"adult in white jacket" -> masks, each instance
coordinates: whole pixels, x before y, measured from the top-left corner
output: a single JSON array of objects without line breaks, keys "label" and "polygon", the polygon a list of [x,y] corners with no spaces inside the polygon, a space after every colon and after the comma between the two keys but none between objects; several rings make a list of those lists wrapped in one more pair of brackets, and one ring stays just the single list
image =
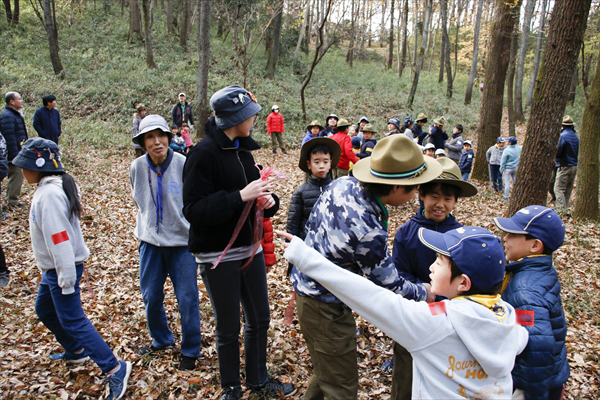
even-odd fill
[{"label": "adult in white jacket", "polygon": [[500,291],[505,267],[503,248],[498,238],[485,229],[476,227],[462,227],[443,234],[422,228],[418,233],[421,241],[438,252],[438,258],[431,267],[432,292],[451,299],[436,303],[415,302],[404,298],[330,262],[315,250],[307,246],[298,238],[294,236],[283,256],[305,274],[315,279],[351,308],[407,349],[413,357],[413,377],[412,396],[416,399],[485,398],[511,398],[513,392],[511,373],[516,357],[526,346],[528,335],[526,330],[518,324],[515,310],[497,294],[479,294]]}]

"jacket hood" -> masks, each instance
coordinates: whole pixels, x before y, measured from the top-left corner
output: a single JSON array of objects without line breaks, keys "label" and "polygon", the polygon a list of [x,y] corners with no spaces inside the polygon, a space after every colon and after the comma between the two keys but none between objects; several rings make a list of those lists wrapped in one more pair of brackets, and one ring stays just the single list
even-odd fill
[{"label": "jacket hood", "polygon": [[[457,334],[469,351],[479,363],[485,372],[491,376],[510,376],[515,363],[515,348],[517,349],[516,354],[520,354],[526,346],[528,339],[528,333],[524,328],[516,323],[516,316],[514,308],[507,303],[501,300],[497,303],[497,307],[502,307],[499,312],[506,312],[506,318],[502,322],[488,308],[469,300],[454,300],[446,302],[447,315]],[[461,307],[454,307],[454,302],[462,302]],[[469,307],[464,305],[469,303]]]}]

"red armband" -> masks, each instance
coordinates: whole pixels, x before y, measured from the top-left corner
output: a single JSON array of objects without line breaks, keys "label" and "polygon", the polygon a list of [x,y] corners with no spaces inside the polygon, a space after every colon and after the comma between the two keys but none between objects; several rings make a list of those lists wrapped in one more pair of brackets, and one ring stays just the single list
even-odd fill
[{"label": "red armband", "polygon": [[54,233],[56,234],[51,235],[52,240],[55,245],[57,245],[61,243],[70,240],[66,231],[61,231],[63,232]]},{"label": "red armband", "polygon": [[433,316],[446,314],[446,310],[445,303],[443,302],[436,302],[432,303],[428,303],[430,311]]},{"label": "red armband", "polygon": [[516,310],[516,319],[517,323],[523,326],[534,326],[534,311],[530,310]]}]

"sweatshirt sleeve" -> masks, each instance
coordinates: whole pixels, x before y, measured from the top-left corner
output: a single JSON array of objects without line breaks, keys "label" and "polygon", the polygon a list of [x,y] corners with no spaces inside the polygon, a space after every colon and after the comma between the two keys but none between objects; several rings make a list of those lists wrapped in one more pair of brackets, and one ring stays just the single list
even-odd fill
[{"label": "sweatshirt sleeve", "polygon": [[376,326],[408,350],[415,351],[439,340],[440,327],[445,321],[446,315],[433,315],[427,303],[408,300],[400,295],[381,287],[358,275],[339,267],[332,263],[315,250],[306,245],[300,238],[294,236],[283,256],[296,266],[298,270],[316,280],[345,304]]},{"label": "sweatshirt sleeve", "polygon": [[488,163],[490,162],[492,149],[493,149],[493,146],[489,148],[486,152],[486,159]]},{"label": "sweatshirt sleeve", "polygon": [[509,152],[505,150],[502,154],[500,166],[500,172],[503,172],[505,168],[506,164],[508,160],[508,156]]}]

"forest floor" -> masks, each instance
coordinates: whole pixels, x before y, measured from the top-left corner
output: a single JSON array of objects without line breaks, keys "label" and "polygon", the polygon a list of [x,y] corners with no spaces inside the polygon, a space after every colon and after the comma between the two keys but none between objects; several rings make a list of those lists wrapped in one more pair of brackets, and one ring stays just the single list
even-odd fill
[{"label": "forest floor", "polygon": [[[83,195],[84,215],[81,222],[85,239],[91,253],[86,263],[89,285],[82,279],[82,302],[86,314],[119,358],[132,361],[134,365],[127,392],[128,398],[197,399],[217,399],[220,394],[214,320],[208,296],[199,278],[202,325],[202,355],[194,372],[181,372],[176,369],[179,355],[177,350],[162,354],[138,356],[136,350],[150,343],[139,285],[137,241],[133,233],[137,213],[130,194],[129,167],[134,158],[131,151],[67,147],[63,148],[65,167],[77,180]],[[63,350],[36,316],[34,309],[36,293],[41,276],[34,262],[28,231],[27,207],[1,222],[1,239],[11,274],[10,286],[0,289],[0,398],[97,398],[106,394],[99,369],[90,361],[76,367],[49,361],[48,355]],[[555,264],[562,283],[562,298],[568,325],[567,343],[571,373],[566,392],[567,399],[599,398],[600,374],[598,368],[600,333],[600,301],[597,295],[600,283],[600,225],[576,222],[564,215],[567,233],[565,243],[555,254]],[[302,397],[311,373],[310,358],[296,320],[289,326],[283,325],[284,314],[293,290],[285,275],[287,264],[282,257],[282,243],[276,240],[278,262],[268,275],[272,321],[269,333],[268,364],[272,375],[295,384],[300,388],[294,398]],[[382,372],[381,365],[392,357],[392,340],[371,325],[358,317],[359,334],[359,399],[387,399],[390,393],[391,374]],[[458,201],[455,214],[464,225],[478,225],[497,232],[491,218],[504,215],[507,204],[484,183],[475,182],[480,191],[476,197]],[[288,156],[273,156],[269,149],[255,152],[257,162],[284,172],[288,176],[284,182],[278,182],[276,192],[281,198],[281,211],[272,219],[275,229],[285,230],[287,209],[292,193],[301,184],[302,172],[296,167],[299,150],[292,150]],[[406,205],[390,210],[390,249],[394,232],[413,215],[418,205],[416,199]],[[170,323],[179,344],[181,330],[171,283],[167,282],[165,304]],[[33,188],[24,182],[22,202],[30,204]],[[243,398],[258,398],[246,391]]]}]

